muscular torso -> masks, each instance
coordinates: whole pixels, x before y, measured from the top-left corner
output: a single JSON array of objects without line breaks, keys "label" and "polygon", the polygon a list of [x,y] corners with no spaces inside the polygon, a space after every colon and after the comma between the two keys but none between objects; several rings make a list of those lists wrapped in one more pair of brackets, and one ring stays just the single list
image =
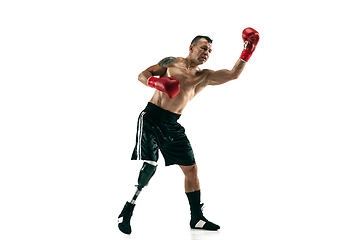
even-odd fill
[{"label": "muscular torso", "polygon": [[150,102],[166,110],[179,114],[181,114],[183,110],[189,101],[194,98],[196,94],[200,92],[206,85],[205,80],[208,74],[207,70],[201,70],[197,67],[193,68],[188,68],[186,62],[185,58],[177,58],[174,62],[168,65],[165,73],[161,77],[165,76],[170,77],[177,79],[180,83],[180,91],[178,95],[171,99],[170,99],[166,93],[156,90]]}]

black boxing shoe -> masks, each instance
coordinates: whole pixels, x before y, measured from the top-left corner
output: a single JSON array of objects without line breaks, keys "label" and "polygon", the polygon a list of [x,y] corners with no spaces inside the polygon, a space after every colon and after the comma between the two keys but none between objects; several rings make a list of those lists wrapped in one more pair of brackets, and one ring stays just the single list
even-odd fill
[{"label": "black boxing shoe", "polygon": [[118,227],[120,231],[126,234],[130,234],[132,231],[130,223],[130,220],[132,216],[135,205],[128,202],[127,201],[123,209],[118,218]]},{"label": "black boxing shoe", "polygon": [[191,211],[191,216],[190,227],[193,229],[200,229],[214,231],[220,229],[220,226],[209,221],[204,217],[202,212],[203,206],[203,204],[202,204],[198,207],[200,208],[192,208]]}]

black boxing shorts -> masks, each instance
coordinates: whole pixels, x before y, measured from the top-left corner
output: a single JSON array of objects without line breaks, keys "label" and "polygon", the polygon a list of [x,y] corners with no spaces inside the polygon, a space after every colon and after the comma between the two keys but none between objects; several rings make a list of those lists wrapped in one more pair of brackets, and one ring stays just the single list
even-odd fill
[{"label": "black boxing shorts", "polygon": [[159,149],[164,157],[166,167],[167,166],[175,164],[185,166],[190,166],[196,164],[192,148],[188,139],[185,133],[185,129],[177,121],[181,115],[163,109],[154,104],[149,102],[145,109],[141,113],[138,119],[136,139],[136,143],[131,160],[144,160],[157,162],[159,157]]}]

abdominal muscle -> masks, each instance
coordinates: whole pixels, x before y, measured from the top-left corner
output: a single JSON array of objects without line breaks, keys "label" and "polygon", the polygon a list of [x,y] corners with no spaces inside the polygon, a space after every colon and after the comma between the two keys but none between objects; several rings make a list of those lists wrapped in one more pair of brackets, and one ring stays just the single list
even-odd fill
[{"label": "abdominal muscle", "polygon": [[156,105],[161,108],[172,112],[177,114],[181,114],[187,104],[194,96],[195,95],[188,92],[187,94],[184,90],[180,90],[179,94],[173,98],[169,98],[167,94],[163,92],[156,90],[150,102]]}]

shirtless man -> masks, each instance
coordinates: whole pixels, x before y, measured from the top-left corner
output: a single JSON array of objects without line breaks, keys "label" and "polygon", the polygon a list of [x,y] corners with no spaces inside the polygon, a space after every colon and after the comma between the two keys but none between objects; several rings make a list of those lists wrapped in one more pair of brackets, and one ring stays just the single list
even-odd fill
[{"label": "shirtless man", "polygon": [[[145,85],[156,89],[155,93],[145,109],[141,113],[138,120],[136,144],[131,160],[143,160],[144,162],[139,174],[137,190],[131,202],[127,202],[119,216],[118,227],[123,233],[131,234],[130,220],[135,206],[135,202],[143,187],[145,187],[155,172],[158,158],[158,150],[160,150],[164,158],[166,167],[173,164],[179,165],[185,176],[185,190],[190,206],[191,214],[190,227],[195,229],[218,230],[219,226],[209,221],[203,216],[200,198],[200,186],[197,174],[197,167],[190,143],[185,134],[185,130],[177,121],[188,102],[208,85],[219,85],[238,78],[256,47],[259,40],[259,33],[251,28],[245,28],[242,35],[245,44],[240,58],[231,70],[212,71],[207,69],[201,70],[199,66],[207,61],[212,50],[212,40],[206,36],[196,36],[189,47],[189,55],[185,58],[168,57],[140,73],[138,80]],[[159,78],[153,76],[161,76]]]}]

